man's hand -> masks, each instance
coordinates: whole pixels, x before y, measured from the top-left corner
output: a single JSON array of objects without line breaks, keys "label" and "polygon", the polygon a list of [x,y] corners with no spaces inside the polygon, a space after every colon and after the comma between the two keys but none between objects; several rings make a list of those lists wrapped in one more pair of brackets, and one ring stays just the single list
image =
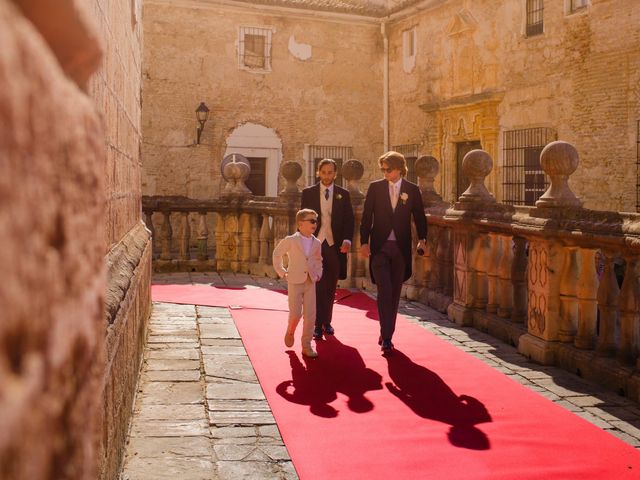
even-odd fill
[{"label": "man's hand", "polygon": [[343,242],[340,248],[340,252],[343,253],[348,253],[350,249],[351,243],[347,240],[343,240]]},{"label": "man's hand", "polygon": [[360,253],[362,257],[367,258],[370,256],[370,249],[368,244],[362,244],[360,248]]},{"label": "man's hand", "polygon": [[416,247],[416,251],[419,253],[422,249],[422,256],[426,256],[427,250],[427,248],[425,242],[422,240],[420,240],[417,245]]}]

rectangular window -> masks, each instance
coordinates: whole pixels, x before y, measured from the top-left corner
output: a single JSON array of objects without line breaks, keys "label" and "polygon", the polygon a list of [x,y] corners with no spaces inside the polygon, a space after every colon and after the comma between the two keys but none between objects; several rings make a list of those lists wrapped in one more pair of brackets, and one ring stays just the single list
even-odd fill
[{"label": "rectangular window", "polygon": [[251,168],[249,176],[245,183],[254,196],[266,196],[266,157],[247,157]]},{"label": "rectangular window", "polygon": [[333,159],[336,163],[338,168],[338,174],[334,183],[344,187],[344,180],[342,176],[342,164],[353,157],[352,147],[313,145],[309,145],[309,155],[307,169],[307,185],[311,185],[319,181],[319,180],[316,176],[317,167],[320,161],[325,158]]},{"label": "rectangular window", "polygon": [[503,200],[504,203],[515,205],[526,205],[533,206],[538,199],[546,190],[549,184],[548,179],[540,165],[540,153],[547,144],[556,139],[556,133],[554,129],[548,128],[532,128],[515,130],[504,132]]},{"label": "rectangular window", "polygon": [[239,56],[239,68],[255,71],[271,71],[271,40],[272,30],[268,28],[250,27],[240,27],[239,34],[239,46],[238,50]]},{"label": "rectangular window", "polygon": [[416,52],[416,31],[415,27],[410,29],[403,32],[403,47],[404,57],[411,57],[415,56]]},{"label": "rectangular window", "polygon": [[544,4],[543,0],[526,0],[526,36],[529,37],[541,34],[543,33],[543,14]]},{"label": "rectangular window", "polygon": [[587,7],[588,5],[588,0],[570,0],[570,13],[572,13]]},{"label": "rectangular window", "polygon": [[417,183],[417,177],[415,169],[415,163],[419,155],[418,151],[419,145],[417,144],[406,144],[402,145],[398,145],[392,146],[392,150],[396,151],[404,155],[407,164],[408,172],[406,179],[414,183]]}]

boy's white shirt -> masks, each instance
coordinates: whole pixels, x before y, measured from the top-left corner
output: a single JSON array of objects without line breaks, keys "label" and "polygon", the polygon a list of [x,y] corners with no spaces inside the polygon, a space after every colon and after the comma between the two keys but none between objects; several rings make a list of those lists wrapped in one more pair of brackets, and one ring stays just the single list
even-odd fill
[{"label": "boy's white shirt", "polygon": [[[321,244],[319,240],[314,236],[312,236],[312,244],[309,256],[305,255],[300,233],[297,232],[282,239],[274,249],[272,257],[274,268],[280,277],[284,277],[288,273],[288,283],[304,283],[308,275],[315,282],[319,280],[322,275],[322,267]],[[283,263],[283,255],[288,255],[289,260],[288,265],[288,269],[285,269]]]}]

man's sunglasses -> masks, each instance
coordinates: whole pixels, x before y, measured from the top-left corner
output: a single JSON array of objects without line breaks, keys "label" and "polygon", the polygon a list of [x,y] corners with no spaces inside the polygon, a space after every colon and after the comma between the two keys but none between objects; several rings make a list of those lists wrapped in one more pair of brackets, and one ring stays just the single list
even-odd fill
[{"label": "man's sunglasses", "polygon": [[380,171],[384,173],[389,173],[395,169],[391,168],[388,168],[382,167],[381,166]]},{"label": "man's sunglasses", "polygon": [[302,221],[306,221],[309,222],[312,224],[317,224],[317,220],[315,219],[306,219]]}]

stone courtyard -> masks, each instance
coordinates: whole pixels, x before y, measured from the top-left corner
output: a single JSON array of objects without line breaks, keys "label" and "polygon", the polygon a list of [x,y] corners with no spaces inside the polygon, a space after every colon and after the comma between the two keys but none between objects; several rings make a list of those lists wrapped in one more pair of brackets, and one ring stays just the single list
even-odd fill
[{"label": "stone courtyard", "polygon": [[[227,308],[161,303],[154,303],[149,326],[149,334],[140,378],[121,480],[178,479],[182,480],[293,479],[298,478],[229,312]],[[635,447],[640,449],[640,408],[638,404],[558,368],[540,366],[527,361],[515,348],[481,332],[454,324],[444,315],[419,303],[402,300],[401,313],[410,320],[523,385]],[[280,281],[243,274],[176,273],[154,275],[154,283],[204,284],[217,286],[286,289]]]}]

